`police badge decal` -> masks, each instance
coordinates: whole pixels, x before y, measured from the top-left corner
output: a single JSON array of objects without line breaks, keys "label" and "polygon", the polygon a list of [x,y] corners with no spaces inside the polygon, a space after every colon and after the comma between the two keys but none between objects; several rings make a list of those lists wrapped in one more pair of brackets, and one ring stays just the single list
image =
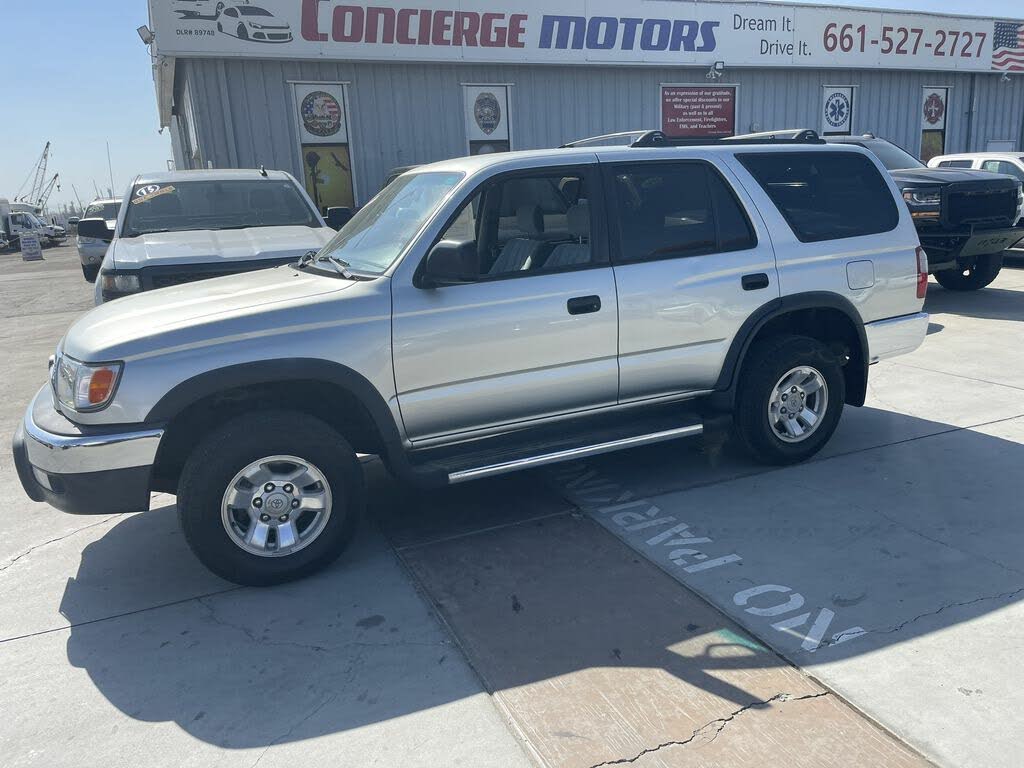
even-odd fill
[{"label": "police badge decal", "polygon": [[501,109],[497,97],[492,92],[481,92],[475,99],[473,111],[475,122],[484,134],[491,135],[499,126],[501,119]]}]

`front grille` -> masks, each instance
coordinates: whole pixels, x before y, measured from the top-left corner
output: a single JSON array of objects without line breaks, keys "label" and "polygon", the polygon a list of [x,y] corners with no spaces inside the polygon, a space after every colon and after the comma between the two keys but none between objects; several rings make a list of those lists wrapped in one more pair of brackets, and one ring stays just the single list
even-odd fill
[{"label": "front grille", "polygon": [[212,264],[188,264],[169,266],[155,266],[142,268],[140,272],[143,291],[176,286],[196,281],[271,268],[295,261],[297,257],[291,256],[286,258],[264,259],[256,261],[241,261],[227,265],[218,263]]},{"label": "front grille", "polygon": [[963,190],[950,190],[946,198],[946,217],[948,222],[953,225],[977,224],[984,223],[1000,226],[1010,226],[1014,224],[1018,201],[1017,189],[987,189],[977,190],[965,189]]}]

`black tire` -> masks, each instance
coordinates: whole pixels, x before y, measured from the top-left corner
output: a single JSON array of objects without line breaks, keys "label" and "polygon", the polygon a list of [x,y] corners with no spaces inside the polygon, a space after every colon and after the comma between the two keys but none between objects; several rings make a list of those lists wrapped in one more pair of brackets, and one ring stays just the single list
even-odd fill
[{"label": "black tire", "polygon": [[1001,270],[1003,259],[1003,253],[978,256],[973,267],[966,269],[955,268],[937,271],[934,275],[939,284],[948,290],[965,292],[982,289],[992,283]]},{"label": "black tire", "polygon": [[[336,559],[351,540],[364,505],[364,487],[362,469],[351,446],[337,431],[319,419],[294,411],[266,411],[237,417],[204,437],[185,462],[178,485],[177,505],[180,522],[187,542],[200,561],[215,574],[235,583],[250,586],[266,586],[301,578],[322,569]],[[250,553],[232,539],[222,522],[221,507],[225,492],[237,473],[251,463],[265,457],[278,455],[295,456],[313,464],[326,476],[332,496],[330,515],[322,531],[305,547],[289,555],[266,557]]]},{"label": "black tire", "polygon": [[[814,455],[826,444],[839,423],[845,400],[845,381],[840,361],[822,342],[809,337],[794,335],[779,335],[756,343],[747,356],[739,377],[734,416],[736,431],[743,445],[756,460],[767,464],[782,465],[800,462]],[[827,387],[823,413],[814,428],[798,442],[787,442],[777,434],[769,418],[769,404],[778,382],[791,370],[804,366],[812,368],[821,374]]]},{"label": "black tire", "polygon": [[239,39],[244,40],[248,40],[248,33],[246,28],[243,24],[239,24],[237,31],[237,35]]},{"label": "black tire", "polygon": [[99,265],[87,265],[83,264],[82,267],[83,275],[86,281],[90,283],[95,283],[100,267]]}]

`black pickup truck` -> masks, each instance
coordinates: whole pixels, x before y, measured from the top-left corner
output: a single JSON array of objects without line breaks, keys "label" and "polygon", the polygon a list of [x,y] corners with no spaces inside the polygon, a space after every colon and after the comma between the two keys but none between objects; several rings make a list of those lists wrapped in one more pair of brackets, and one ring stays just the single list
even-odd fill
[{"label": "black pickup truck", "polygon": [[1021,183],[1013,177],[979,170],[948,168],[928,168],[895,144],[868,134],[862,136],[826,137],[828,143],[854,143],[874,153],[888,170],[901,190],[912,215],[922,244],[928,256],[929,270],[944,288],[960,291],[978,290],[990,284],[1000,272],[1004,252],[1024,237],[1024,227],[1018,226],[1022,203]]}]

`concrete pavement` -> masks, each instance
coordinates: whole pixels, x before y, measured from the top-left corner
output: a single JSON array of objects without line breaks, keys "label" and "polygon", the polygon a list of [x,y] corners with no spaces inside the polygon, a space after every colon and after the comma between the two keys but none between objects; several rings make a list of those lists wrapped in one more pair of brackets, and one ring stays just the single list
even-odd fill
[{"label": "concrete pavement", "polygon": [[324,574],[267,591],[238,588],[205,572],[181,541],[171,496],[155,496],[152,513],[76,518],[26,500],[13,473],[9,439],[27,401],[45,379],[45,361],[62,332],[92,301],[72,252],[60,249],[39,266],[2,254],[0,346],[14,372],[0,411],[0,490],[10,502],[0,520],[0,702],[0,744],[7,765],[356,765],[589,766],[629,762],[638,765],[923,765],[919,751],[944,766],[1020,765],[1021,674],[1016,663],[1024,566],[1019,464],[1024,440],[1024,363],[1017,340],[1024,316],[1024,271],[1006,270],[992,289],[961,297],[931,285],[932,333],[921,352],[873,368],[869,407],[847,410],[837,436],[818,460],[781,471],[755,466],[720,441],[683,441],[423,495],[398,487],[370,463],[371,518],[352,549]]}]

